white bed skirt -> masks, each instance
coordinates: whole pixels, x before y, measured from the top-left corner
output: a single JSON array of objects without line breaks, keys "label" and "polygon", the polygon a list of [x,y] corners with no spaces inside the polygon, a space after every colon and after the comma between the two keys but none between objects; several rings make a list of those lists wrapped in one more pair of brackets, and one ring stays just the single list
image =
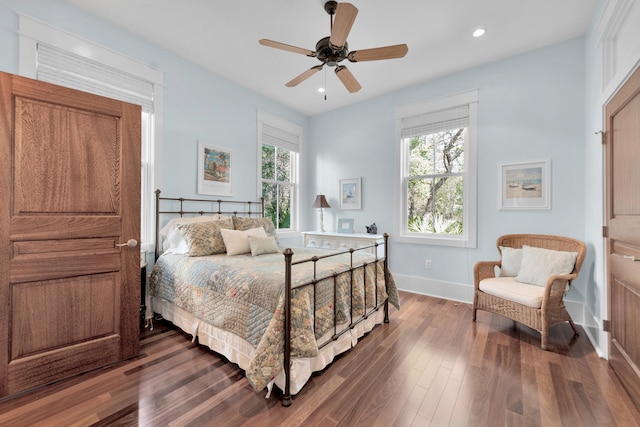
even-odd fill
[{"label": "white bed skirt", "polygon": [[[253,356],[254,349],[247,341],[235,334],[211,325],[167,301],[159,298],[151,297],[151,303],[153,312],[161,314],[163,318],[171,322],[185,332],[193,336],[193,341],[197,338],[199,343],[222,355],[245,371],[248,369]],[[293,396],[298,393],[314,372],[322,370],[332,362],[336,356],[354,347],[362,336],[384,321],[384,310],[380,308],[349,331],[319,350],[318,355],[310,358],[292,358],[290,392]],[[279,389],[284,390],[285,382],[284,370],[281,370],[272,383],[268,385],[269,392],[274,383]],[[319,341],[324,342],[333,334],[331,333]]]}]

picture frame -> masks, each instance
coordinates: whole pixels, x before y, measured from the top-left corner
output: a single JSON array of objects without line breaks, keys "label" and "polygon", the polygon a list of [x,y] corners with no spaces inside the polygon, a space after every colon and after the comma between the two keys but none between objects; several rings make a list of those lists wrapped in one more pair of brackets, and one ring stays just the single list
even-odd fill
[{"label": "picture frame", "polygon": [[339,220],[338,218],[338,223],[337,232],[340,233],[348,234],[352,234],[354,229],[354,219],[350,218],[340,218]]},{"label": "picture frame", "polygon": [[550,159],[540,161],[519,163],[503,164],[499,165],[499,189],[498,208],[501,210],[526,210],[547,209],[551,209],[551,163]]},{"label": "picture frame", "polygon": [[232,192],[233,154],[231,150],[214,146],[202,141],[198,141],[197,194],[209,195],[232,196]]},{"label": "picture frame", "polygon": [[362,198],[361,177],[356,178],[340,179],[339,184],[339,189],[340,209],[352,209],[357,210],[361,209]]}]

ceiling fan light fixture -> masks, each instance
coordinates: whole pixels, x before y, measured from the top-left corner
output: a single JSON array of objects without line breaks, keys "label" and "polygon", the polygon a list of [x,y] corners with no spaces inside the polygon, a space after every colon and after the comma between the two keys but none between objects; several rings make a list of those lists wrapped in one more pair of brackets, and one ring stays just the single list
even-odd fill
[{"label": "ceiling fan light fixture", "polygon": [[477,28],[472,34],[472,36],[476,38],[480,37],[484,35],[486,31],[485,28]]}]

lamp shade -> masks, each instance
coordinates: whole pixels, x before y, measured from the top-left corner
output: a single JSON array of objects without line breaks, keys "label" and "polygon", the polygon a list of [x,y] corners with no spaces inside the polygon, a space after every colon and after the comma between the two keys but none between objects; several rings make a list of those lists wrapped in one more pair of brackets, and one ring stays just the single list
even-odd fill
[{"label": "lamp shade", "polygon": [[322,194],[318,194],[320,195],[317,195],[315,200],[313,204],[313,208],[330,208],[330,206],[327,201],[324,195]]}]

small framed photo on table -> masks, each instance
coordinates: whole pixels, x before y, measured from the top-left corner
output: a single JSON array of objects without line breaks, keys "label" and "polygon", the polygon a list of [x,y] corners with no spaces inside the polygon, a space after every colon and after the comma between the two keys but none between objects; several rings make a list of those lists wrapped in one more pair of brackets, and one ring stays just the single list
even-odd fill
[{"label": "small framed photo on table", "polygon": [[354,229],[354,219],[352,218],[341,218],[339,219],[338,220],[338,225],[337,232],[339,233],[352,234]]}]

